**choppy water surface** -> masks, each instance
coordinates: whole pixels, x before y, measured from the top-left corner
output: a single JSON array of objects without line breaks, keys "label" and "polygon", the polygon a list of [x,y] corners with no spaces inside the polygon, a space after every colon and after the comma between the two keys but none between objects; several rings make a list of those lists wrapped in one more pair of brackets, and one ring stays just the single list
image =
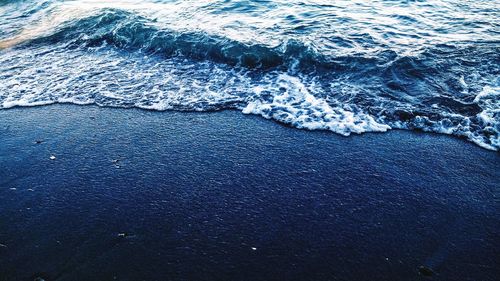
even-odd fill
[{"label": "choppy water surface", "polygon": [[399,0],[357,1],[296,0],[244,1],[89,1],[5,1],[0,2],[0,108],[58,103],[97,104],[101,106],[134,107],[157,110],[194,110],[199,111],[236,109],[246,113],[259,115],[300,128],[329,130],[343,135],[392,129],[413,129],[450,134],[466,138],[485,148],[499,151],[500,144],[500,1]]}]

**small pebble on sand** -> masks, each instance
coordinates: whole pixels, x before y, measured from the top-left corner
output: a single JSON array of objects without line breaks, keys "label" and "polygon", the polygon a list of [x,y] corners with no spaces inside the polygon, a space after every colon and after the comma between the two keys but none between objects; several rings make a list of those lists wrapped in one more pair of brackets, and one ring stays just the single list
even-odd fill
[{"label": "small pebble on sand", "polygon": [[420,275],[424,276],[429,277],[433,275],[434,275],[434,271],[430,268],[422,265],[423,266],[419,266],[418,270]]}]

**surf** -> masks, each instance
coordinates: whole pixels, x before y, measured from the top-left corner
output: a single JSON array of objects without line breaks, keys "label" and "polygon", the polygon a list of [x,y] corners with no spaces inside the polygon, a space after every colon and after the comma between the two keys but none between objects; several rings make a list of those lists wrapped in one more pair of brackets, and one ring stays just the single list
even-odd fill
[{"label": "surf", "polygon": [[[426,21],[410,9],[426,9],[418,3],[384,11],[385,4],[375,3],[376,12],[366,23],[341,4],[331,6],[310,2],[293,3],[275,2],[257,3],[248,11],[241,11],[241,5],[234,3],[160,1],[141,3],[134,1],[115,2],[79,1],[21,1],[4,4],[1,23],[4,28],[0,35],[0,109],[58,103],[93,104],[116,107],[134,107],[156,110],[187,110],[202,111],[236,109],[247,114],[255,114],[298,128],[313,130],[329,130],[342,135],[369,132],[382,132],[392,129],[418,130],[455,135],[469,140],[487,149],[499,150],[499,83],[500,41],[494,39],[493,33],[485,29],[474,38],[454,30],[458,27],[450,23],[446,32],[429,27],[426,32],[417,33],[404,27],[396,32],[380,20],[403,21],[416,29]],[[474,25],[462,26],[474,30],[485,22],[483,18]],[[356,34],[349,30],[349,26],[365,28]],[[19,4],[30,6],[21,13]],[[306,10],[309,14],[295,13],[298,9]],[[317,18],[329,19],[318,23]],[[366,8],[359,4],[359,12]],[[294,12],[293,18],[285,11]],[[382,27],[387,33],[379,33]]]}]

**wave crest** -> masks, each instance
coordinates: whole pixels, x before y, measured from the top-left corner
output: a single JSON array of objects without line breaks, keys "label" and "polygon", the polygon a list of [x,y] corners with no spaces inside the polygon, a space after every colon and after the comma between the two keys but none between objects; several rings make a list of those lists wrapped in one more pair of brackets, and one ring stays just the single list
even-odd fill
[{"label": "wave crest", "polygon": [[32,37],[16,48],[0,52],[0,104],[0,108],[57,103],[96,104],[101,106],[134,107],[156,110],[195,110],[199,111],[233,109],[258,115],[300,128],[329,130],[344,135],[374,131],[379,132],[394,128],[430,131],[464,137],[487,149],[500,150],[499,82],[492,82],[499,74],[500,42],[449,43],[430,46],[412,54],[400,54],[388,47],[371,54],[329,52],[313,43],[286,37],[276,46],[254,43],[246,43],[199,30],[167,30],[153,20],[125,10],[107,8],[95,11],[80,18],[62,21],[55,27]]}]

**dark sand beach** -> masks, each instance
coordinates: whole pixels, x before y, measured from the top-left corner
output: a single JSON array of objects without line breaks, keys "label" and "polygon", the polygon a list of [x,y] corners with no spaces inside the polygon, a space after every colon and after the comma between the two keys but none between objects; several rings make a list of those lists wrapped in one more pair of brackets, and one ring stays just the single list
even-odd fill
[{"label": "dark sand beach", "polygon": [[343,137],[324,131],[307,131],[286,127],[262,118],[231,111],[204,113],[164,112],[68,105],[55,105],[35,108],[16,108],[0,111],[0,280],[33,280],[38,277],[48,280],[499,280],[500,219],[499,202],[500,159],[498,154],[457,138],[441,135],[404,131]]}]

